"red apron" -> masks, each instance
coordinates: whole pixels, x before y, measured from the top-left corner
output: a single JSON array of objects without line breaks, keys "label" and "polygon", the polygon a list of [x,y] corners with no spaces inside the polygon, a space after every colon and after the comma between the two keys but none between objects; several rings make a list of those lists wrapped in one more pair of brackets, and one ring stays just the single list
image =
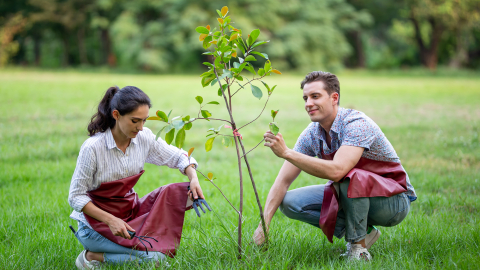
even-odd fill
[{"label": "red apron", "polygon": [[[95,205],[101,209],[123,220],[133,228],[138,236],[148,236],[153,237],[159,242],[149,241],[153,246],[152,251],[159,251],[171,257],[173,257],[180,242],[186,208],[188,187],[188,182],[170,184],[160,187],[139,199],[138,194],[134,192],[133,188],[145,170],[142,170],[139,174],[111,182],[102,183],[98,189],[88,192],[87,194]],[[107,225],[85,214],[85,217],[94,230],[113,242],[125,247],[132,248],[139,250],[146,250],[137,238],[130,240],[118,236],[114,236]]]},{"label": "red apron", "polygon": [[[406,177],[406,173],[400,163],[379,161],[369,159],[361,157],[359,161],[355,166],[341,181],[348,178],[350,179],[347,195],[349,198],[372,197],[390,197],[407,191]],[[338,200],[338,195],[333,185],[334,181],[330,181],[325,185],[324,196],[320,216],[319,225],[329,241],[333,244],[333,236],[336,223],[337,215],[339,209]],[[326,160],[333,160],[335,153],[327,155],[322,152],[322,158]]]}]

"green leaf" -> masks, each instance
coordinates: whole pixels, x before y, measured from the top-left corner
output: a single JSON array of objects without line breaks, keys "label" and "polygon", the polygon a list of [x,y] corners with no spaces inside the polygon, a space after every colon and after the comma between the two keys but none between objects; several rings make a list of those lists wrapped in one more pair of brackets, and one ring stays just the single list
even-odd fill
[{"label": "green leaf", "polygon": [[245,66],[245,70],[246,69],[255,75],[256,75],[256,73],[253,67],[249,64]]},{"label": "green leaf", "polygon": [[213,138],[208,139],[205,144],[205,148],[206,152],[208,152],[212,149],[213,145],[213,142],[216,137],[211,137]]},{"label": "green leaf", "polygon": [[240,67],[240,63],[236,62],[233,63],[234,68],[238,68],[237,69]]},{"label": "green leaf", "polygon": [[243,81],[243,77],[239,75],[235,77],[238,81]]},{"label": "green leaf", "polygon": [[255,57],[252,55],[248,55],[245,59],[245,61],[257,61]]},{"label": "green leaf", "polygon": [[192,123],[186,123],[184,126],[185,130],[190,130],[192,127]]},{"label": "green leaf", "polygon": [[279,128],[275,125],[277,124],[273,122],[269,124],[270,131],[275,135],[277,135],[278,131],[279,133]]},{"label": "green leaf", "polygon": [[182,121],[187,122],[190,120],[190,116],[188,115],[184,117],[183,116]]},{"label": "green leaf", "polygon": [[211,101],[211,102],[206,103],[209,104],[219,105],[220,103],[215,101]]},{"label": "green leaf", "polygon": [[179,130],[176,136],[175,143],[175,144],[177,147],[178,148],[182,148],[184,144],[186,133],[184,128],[183,128]]},{"label": "green leaf", "polygon": [[178,121],[172,121],[173,126],[174,124],[175,129],[179,130],[184,126],[185,122],[181,120],[176,120]]},{"label": "green leaf", "polygon": [[199,96],[195,97],[195,98],[200,105],[203,103],[203,97]]},{"label": "green leaf", "polygon": [[267,60],[265,63],[264,68],[265,72],[269,72],[271,69],[271,64],[270,60]]},{"label": "green leaf", "polygon": [[168,122],[168,118],[166,114],[162,111],[158,110],[156,113],[158,117],[159,117],[163,120],[161,121]]},{"label": "green leaf", "polygon": [[224,124],[221,125],[217,128],[219,129],[213,130],[218,133],[221,129],[223,126],[224,128]]},{"label": "green leaf", "polygon": [[218,82],[217,78],[216,78],[213,80],[212,81],[210,85],[213,86]]},{"label": "green leaf", "polygon": [[244,59],[242,57],[238,57],[239,61],[241,64],[244,63]]},{"label": "green leaf", "polygon": [[165,137],[165,139],[166,143],[170,145],[172,142],[174,138],[175,134],[175,129],[173,128],[169,131],[168,131]]},{"label": "green leaf", "polygon": [[215,59],[214,63],[215,67],[220,67],[221,69],[221,57],[219,56],[218,55]]},{"label": "green leaf", "polygon": [[167,118],[169,118],[170,117],[172,110],[168,113]]},{"label": "green leaf", "polygon": [[203,87],[206,87],[214,78],[215,80],[215,75],[213,75],[209,76],[203,77],[201,82]]},{"label": "green leaf", "polygon": [[211,113],[207,110],[201,110],[201,113],[204,118],[209,118],[211,115]]},{"label": "green leaf", "polygon": [[212,44],[210,43],[212,40],[212,36],[207,36],[203,41],[203,47],[204,49],[208,49]]},{"label": "green leaf", "polygon": [[257,46],[265,44],[269,42],[270,41],[257,41],[259,42],[255,42],[252,46],[251,48],[253,49],[254,48]]},{"label": "green leaf", "polygon": [[165,126],[161,128],[159,132],[157,134],[155,140],[158,140],[159,137],[161,137],[161,134],[164,129],[165,131],[165,128],[169,125],[165,125]]},{"label": "green leaf", "polygon": [[273,86],[269,92],[269,95],[271,95],[276,87],[278,85],[274,85],[276,86]]},{"label": "green leaf", "polygon": [[[218,96],[222,96],[222,90],[219,86],[218,92]],[[225,92],[226,88],[227,90],[228,84],[225,84],[223,85],[222,86],[222,87]]]},{"label": "green leaf", "polygon": [[174,128],[173,124],[169,124],[168,126],[167,124],[165,131],[166,133],[170,132],[171,129],[175,129]]},{"label": "green leaf", "polygon": [[279,110],[273,111],[275,110],[271,110],[271,115],[273,119],[273,122]]},{"label": "green leaf", "polygon": [[209,31],[206,27],[200,26],[195,29],[198,33],[203,34],[209,34]]},{"label": "green leaf", "polygon": [[233,138],[229,136],[223,136],[222,143],[225,147],[230,147],[228,146],[233,145]]},{"label": "green leaf", "polygon": [[209,62],[203,62],[203,64],[213,69],[214,66],[212,66],[214,65]]},{"label": "green leaf", "polygon": [[271,93],[271,90],[267,83],[266,84],[263,80],[261,81],[267,89],[269,94]]},{"label": "green leaf", "polygon": [[223,16],[220,10],[216,9],[218,10],[216,10],[219,16],[219,17],[223,17]]},{"label": "green leaf", "polygon": [[265,74],[265,70],[263,68],[259,68],[258,71],[258,75],[260,76],[264,76]]},{"label": "green leaf", "polygon": [[260,33],[260,30],[258,29],[253,30],[250,34],[250,36],[252,40],[250,44],[252,44],[258,37]]},{"label": "green leaf", "polygon": [[203,55],[215,55],[211,52],[205,52],[203,53],[201,54]]},{"label": "green leaf", "polygon": [[256,86],[252,84],[251,87],[252,93],[256,98],[261,99],[261,98],[263,95],[262,91],[261,90],[261,89]]},{"label": "green leaf", "polygon": [[253,51],[250,53],[258,55],[266,59],[269,59],[267,54],[254,51]]}]

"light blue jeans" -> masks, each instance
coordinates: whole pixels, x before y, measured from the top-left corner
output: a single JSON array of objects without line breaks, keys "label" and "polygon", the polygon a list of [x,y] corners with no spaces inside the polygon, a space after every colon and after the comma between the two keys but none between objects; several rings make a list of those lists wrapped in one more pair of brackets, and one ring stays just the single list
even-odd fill
[{"label": "light blue jeans", "polygon": [[146,255],[146,251],[140,251],[125,247],[124,247],[113,242],[103,236],[83,223],[78,221],[78,231],[74,234],[86,250],[93,252],[104,253],[104,260],[106,263],[117,264],[122,264],[127,262],[136,261],[140,263],[152,260],[157,261],[164,259],[165,257],[164,253],[150,251]]},{"label": "light blue jeans", "polygon": [[[394,226],[402,222],[409,212],[410,208],[410,201],[405,193],[402,193],[391,197],[351,198],[346,197],[350,180],[340,183],[339,198],[343,209],[338,212],[334,235],[339,239],[345,236],[346,242],[358,242],[366,237],[368,226],[374,225],[388,227]],[[292,190],[287,192],[280,206],[280,210],[289,218],[308,223],[314,226],[319,227],[320,212],[323,200],[325,185],[314,185]]]}]

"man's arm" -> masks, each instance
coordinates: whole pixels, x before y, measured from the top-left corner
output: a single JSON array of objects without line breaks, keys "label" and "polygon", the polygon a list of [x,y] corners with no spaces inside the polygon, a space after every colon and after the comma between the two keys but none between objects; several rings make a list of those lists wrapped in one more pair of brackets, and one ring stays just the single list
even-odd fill
[{"label": "man's arm", "polygon": [[301,170],[307,173],[320,178],[327,179],[337,182],[339,181],[357,164],[363,153],[364,149],[363,147],[345,145],[340,147],[337,151],[333,160],[325,160],[312,157],[299,153],[287,147],[280,132],[276,136],[269,131],[264,135],[266,143],[263,145],[270,147],[273,152],[279,157],[284,159],[294,165]]},{"label": "man's arm", "polygon": [[[278,174],[268,194],[264,210],[264,216],[266,224],[267,230],[272,219],[275,213],[282,201],[289,187],[293,181],[297,178],[301,171],[301,170],[289,162],[285,161]],[[263,244],[264,240],[263,229],[261,223],[254,234],[254,240],[257,245]]]}]

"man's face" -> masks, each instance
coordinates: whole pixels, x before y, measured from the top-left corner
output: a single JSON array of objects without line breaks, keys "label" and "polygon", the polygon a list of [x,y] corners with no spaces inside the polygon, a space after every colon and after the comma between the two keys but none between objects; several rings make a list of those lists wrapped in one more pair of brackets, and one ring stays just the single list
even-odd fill
[{"label": "man's face", "polygon": [[130,113],[121,116],[116,109],[113,113],[114,118],[118,121],[116,123],[119,129],[124,133],[127,138],[135,138],[139,132],[143,130],[143,126],[145,122],[148,117],[149,109],[148,105],[141,105],[135,110]]},{"label": "man's face", "polygon": [[305,84],[303,90],[303,98],[305,102],[305,108],[312,122],[321,122],[327,119],[336,118],[331,114],[335,114],[335,107],[338,102],[338,93],[333,92],[330,96],[324,88],[324,83],[321,81],[316,81]]}]

